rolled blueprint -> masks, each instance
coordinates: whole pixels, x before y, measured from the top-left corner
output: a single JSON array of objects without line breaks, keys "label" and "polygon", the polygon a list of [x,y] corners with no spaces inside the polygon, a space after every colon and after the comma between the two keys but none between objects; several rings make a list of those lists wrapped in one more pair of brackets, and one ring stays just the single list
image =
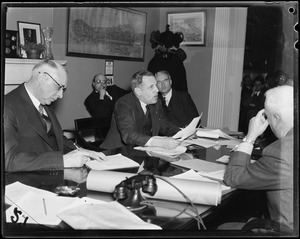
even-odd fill
[{"label": "rolled blueprint", "polygon": [[[187,202],[187,199],[175,188],[177,188],[189,198],[193,203],[207,205],[212,205],[217,206],[221,201],[222,193],[221,184],[216,181],[203,181],[183,179],[176,178],[162,177],[156,177],[156,182],[158,187],[157,191],[154,196],[152,196],[146,193],[142,193],[143,196],[147,198],[159,199],[182,202]],[[136,174],[120,172],[110,171],[105,171],[91,170],[87,178],[87,189],[97,191],[109,193],[113,193],[116,185],[127,178],[134,176]],[[164,181],[164,179],[171,183],[172,185]]]}]

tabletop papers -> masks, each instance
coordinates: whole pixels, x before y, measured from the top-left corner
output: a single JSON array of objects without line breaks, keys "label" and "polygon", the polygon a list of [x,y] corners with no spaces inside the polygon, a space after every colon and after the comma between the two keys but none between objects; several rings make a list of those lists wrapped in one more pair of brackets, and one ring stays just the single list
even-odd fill
[{"label": "tabletop papers", "polygon": [[131,159],[122,155],[120,152],[119,154],[107,156],[107,161],[102,161],[100,162],[96,160],[91,160],[86,163],[86,166],[90,168],[90,169],[99,170],[104,170],[119,169],[124,168],[139,167],[139,164]]},{"label": "tabletop papers", "polygon": [[144,146],[146,147],[140,146],[138,146],[133,149],[140,150],[155,153],[155,154],[160,155],[172,157],[176,157],[181,154],[186,152],[187,148],[183,146],[180,145],[173,149],[165,149],[160,147]]},{"label": "tabletop papers", "polygon": [[26,193],[23,197],[6,210],[6,221],[12,223],[18,223],[40,224],[48,226],[54,226],[58,225],[61,221],[56,215],[56,213],[68,205],[74,202],[77,198],[46,195],[41,194],[31,191]]},{"label": "tabletop papers", "polygon": [[65,208],[58,213],[58,217],[74,229],[79,230],[94,230],[98,229],[119,230],[129,229],[138,230],[145,229],[149,230],[151,229],[160,230],[161,227],[144,221],[136,215],[122,205],[116,201],[106,202],[99,200],[84,197]]},{"label": "tabletop papers", "polygon": [[[174,178],[160,177],[156,176],[156,181],[158,188],[156,192],[153,197],[146,193],[142,193],[144,197],[151,198],[182,202],[186,202],[186,198],[175,188],[171,184],[175,186],[185,194],[191,200],[195,203],[199,204],[208,205],[217,205],[221,202],[222,188],[220,183],[216,181],[202,181],[179,178]],[[134,176],[135,174],[122,172],[108,171],[103,171],[91,170],[87,178],[87,189],[97,191],[103,192],[110,193],[114,192],[115,186],[127,178]],[[104,183],[98,183],[100,182],[106,182]],[[167,180],[168,182],[164,181]]]},{"label": "tabletop papers", "polygon": [[222,181],[223,179],[226,168],[226,165],[207,161],[199,159],[190,159],[186,160],[180,160],[175,162],[171,162],[171,164],[172,164],[197,171],[200,175],[204,176],[208,176],[215,179],[220,180]]}]

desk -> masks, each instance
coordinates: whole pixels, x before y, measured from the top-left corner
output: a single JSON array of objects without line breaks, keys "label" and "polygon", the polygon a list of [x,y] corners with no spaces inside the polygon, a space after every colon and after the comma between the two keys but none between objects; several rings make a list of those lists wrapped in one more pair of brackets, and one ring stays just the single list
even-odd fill
[{"label": "desk", "polygon": [[[32,186],[50,191],[54,191],[56,186],[69,185],[75,185],[80,187],[79,197],[85,196],[106,201],[110,201],[114,200],[111,194],[87,190],[85,180],[79,175],[86,175],[87,168],[73,169],[74,175],[73,180],[64,180],[64,171],[42,172],[5,173],[5,184],[7,185],[17,181]],[[160,226],[165,230],[197,230],[196,221],[192,212],[187,209],[187,204],[185,203],[156,200],[157,204],[153,207],[149,207],[143,211],[136,214],[144,220]],[[170,163],[160,158],[148,156],[147,152],[135,150],[131,147],[124,147],[118,149],[103,151],[107,155],[112,155],[120,153],[127,157],[132,159],[140,164],[144,162],[144,169],[151,172],[155,175],[164,176],[172,176],[184,172],[185,170],[171,165]],[[235,190],[228,193],[222,197],[222,201],[220,205],[216,206],[196,205],[205,225],[210,223],[215,220],[215,216],[219,216],[223,209],[232,203],[236,203],[241,194],[241,190]],[[228,154],[229,150],[223,147],[218,150],[212,148],[206,149],[199,146],[194,146],[189,148],[182,157],[187,156],[194,158],[205,159],[209,161],[214,161],[224,155]],[[53,232],[57,230],[63,233],[62,231],[71,231],[67,224],[61,223],[59,228],[55,229],[40,228],[40,230]],[[16,233],[16,225],[7,222],[6,226],[7,232]],[[129,168],[131,169],[116,170],[125,172],[136,173],[138,168]],[[18,232],[22,231],[19,226]],[[29,229],[21,228],[25,231]],[[34,228],[39,226],[33,226]]]}]

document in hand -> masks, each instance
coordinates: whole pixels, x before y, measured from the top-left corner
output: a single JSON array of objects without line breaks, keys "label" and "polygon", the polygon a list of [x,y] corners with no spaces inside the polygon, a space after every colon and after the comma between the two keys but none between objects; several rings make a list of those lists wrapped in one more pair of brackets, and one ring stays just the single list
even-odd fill
[{"label": "document in hand", "polygon": [[203,112],[202,111],[201,115],[193,119],[190,124],[183,129],[176,133],[173,137],[173,138],[178,139],[176,138],[180,138],[180,140],[183,140],[190,136],[196,132],[196,128],[202,116]]},{"label": "document in hand", "polygon": [[117,169],[126,168],[139,167],[139,164],[131,159],[124,156],[120,153],[119,154],[107,156],[107,161],[102,161],[100,162],[96,160],[91,160],[86,163],[86,166],[90,168],[90,169],[99,170],[106,170]]}]

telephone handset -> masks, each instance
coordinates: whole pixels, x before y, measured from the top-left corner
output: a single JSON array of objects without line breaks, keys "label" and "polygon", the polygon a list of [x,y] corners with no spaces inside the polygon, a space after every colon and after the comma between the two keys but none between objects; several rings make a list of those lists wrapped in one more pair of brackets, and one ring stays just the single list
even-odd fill
[{"label": "telephone handset", "polygon": [[142,187],[142,191],[151,195],[152,197],[157,191],[157,186],[155,177],[152,175],[136,175],[129,178],[127,178],[121,182],[117,185],[116,186],[113,195],[119,202],[120,203],[132,211],[134,211],[142,209],[146,207],[146,205],[141,205],[140,202],[144,200],[143,196],[141,194],[140,190]]}]

